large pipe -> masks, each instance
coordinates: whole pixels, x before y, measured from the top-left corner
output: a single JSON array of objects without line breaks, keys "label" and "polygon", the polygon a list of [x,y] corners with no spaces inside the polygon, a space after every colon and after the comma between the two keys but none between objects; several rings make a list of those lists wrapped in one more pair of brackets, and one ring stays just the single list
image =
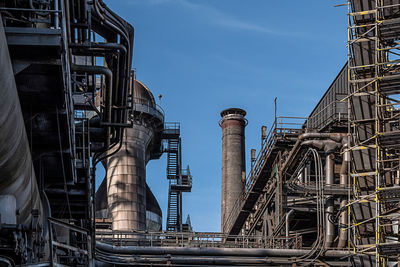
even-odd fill
[{"label": "large pipe", "polygon": [[221,208],[221,232],[226,233],[229,229],[224,229],[228,218],[237,200],[242,195],[242,180],[241,182],[242,172],[245,172],[245,127],[248,121],[243,117],[247,114],[244,110],[237,108],[231,108],[222,111],[220,115],[222,118],[219,123],[222,129],[222,173]]},{"label": "large pipe", "polygon": [[30,150],[18,95],[4,30],[0,14],[0,57],[2,61],[0,65],[0,195],[11,195],[15,197],[17,213],[16,223],[30,226],[33,210],[38,210],[40,216],[43,215],[43,211],[34,170]]},{"label": "large pipe", "polygon": [[[310,250],[304,249],[279,249],[235,248],[226,248],[204,247],[148,247],[126,246],[116,246],[97,241],[96,244],[96,248],[102,251],[109,253],[132,255],[188,255],[211,256],[229,256],[260,257],[296,257],[304,255],[310,252]],[[348,251],[328,250],[322,253],[322,256],[327,257],[343,257],[349,255]]]},{"label": "large pipe", "polygon": [[[326,224],[325,229],[325,248],[329,248],[332,247],[333,241],[334,243],[335,233],[335,228],[333,220],[334,206],[334,199],[332,195],[328,195],[326,202],[325,217]],[[326,188],[331,188],[334,183],[334,154],[329,154],[326,156],[325,171],[325,184]]]},{"label": "large pipe", "polygon": [[[227,257],[213,257],[191,256],[157,256],[159,257],[137,256],[100,255],[98,252],[97,256],[96,267],[112,267],[121,265],[124,266],[165,266],[188,267],[211,266],[282,266],[294,266],[295,259],[287,257],[233,257],[235,256]],[[332,260],[324,260],[325,266],[348,266],[348,260],[344,259],[340,260],[330,259]],[[305,259],[302,263],[306,264],[314,261]]]},{"label": "large pipe", "polygon": [[[325,183],[326,188],[331,188],[334,183],[334,155],[332,152],[342,147],[346,141],[347,134],[337,133],[306,133],[301,135],[300,135],[295,145],[289,154],[288,158],[283,165],[282,169],[284,172],[286,168],[292,164],[293,159],[300,149],[304,146],[309,146],[314,147],[320,150],[324,150],[329,155],[326,157],[325,174],[326,178]],[[334,199],[332,195],[329,195],[326,201],[325,217],[326,221],[325,234],[325,248],[330,248],[333,244],[335,236],[335,228],[332,216],[334,212]]]},{"label": "large pipe", "polygon": [[[314,146],[320,149],[324,148],[326,152],[330,151],[334,149],[340,148],[345,141],[345,137],[347,137],[347,134],[339,133],[304,133],[299,136],[294,146],[291,150],[287,158],[282,167],[282,170],[284,170],[291,164],[294,157],[298,152],[302,146]],[[327,140],[307,140],[309,139],[329,139]],[[320,141],[325,141],[325,145],[321,144]]]},{"label": "large pipe", "polygon": [[[343,196],[340,199],[340,209],[341,211],[339,219],[339,235],[338,248],[343,248],[346,246],[347,238],[347,233],[348,215],[346,207],[347,205],[347,198]],[[340,187],[344,188],[348,187],[348,164],[350,160],[350,152],[345,150],[348,148],[347,142],[343,147],[344,152],[343,153],[342,162],[340,172]]]}]

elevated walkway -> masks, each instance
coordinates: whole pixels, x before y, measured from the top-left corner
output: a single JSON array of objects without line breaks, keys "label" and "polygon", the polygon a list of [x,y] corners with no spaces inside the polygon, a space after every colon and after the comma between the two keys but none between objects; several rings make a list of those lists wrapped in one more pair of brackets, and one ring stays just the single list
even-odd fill
[{"label": "elevated walkway", "polygon": [[277,117],[271,130],[263,141],[261,150],[252,164],[252,169],[247,178],[247,182],[244,191],[243,196],[237,199],[234,207],[228,217],[226,225],[224,227],[227,231],[228,235],[234,236],[239,234],[244,224],[258,199],[271,176],[272,167],[279,150],[285,147],[293,146],[298,136],[304,132],[303,125],[305,118],[293,117]]}]

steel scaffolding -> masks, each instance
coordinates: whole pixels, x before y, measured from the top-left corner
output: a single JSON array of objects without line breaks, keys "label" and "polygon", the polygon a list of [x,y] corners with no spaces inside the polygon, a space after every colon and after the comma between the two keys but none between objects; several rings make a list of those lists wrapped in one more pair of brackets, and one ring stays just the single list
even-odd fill
[{"label": "steel scaffolding", "polygon": [[399,222],[399,207],[398,202],[400,193],[399,178],[400,140],[399,120],[400,112],[400,54],[396,52],[400,47],[400,4],[398,0],[378,0],[374,1],[356,0],[348,0],[348,69],[349,73],[348,94],[348,110],[350,115],[349,126],[350,149],[352,156],[350,167],[352,180],[353,196],[349,200],[349,217],[350,240],[349,246],[354,252],[368,255],[372,265],[379,266],[387,266],[388,262],[392,260],[397,261],[397,254],[400,247],[398,226]]}]

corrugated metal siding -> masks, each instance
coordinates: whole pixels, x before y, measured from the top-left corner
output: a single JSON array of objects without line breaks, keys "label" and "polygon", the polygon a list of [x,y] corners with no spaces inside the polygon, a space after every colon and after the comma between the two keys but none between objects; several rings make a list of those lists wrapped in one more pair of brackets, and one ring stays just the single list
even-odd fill
[{"label": "corrugated metal siding", "polygon": [[311,128],[316,130],[320,130],[332,123],[344,120],[347,120],[347,101],[342,101],[347,95],[347,84],[348,80],[347,63],[346,63],[333,82],[310,115],[306,123],[308,128]]}]

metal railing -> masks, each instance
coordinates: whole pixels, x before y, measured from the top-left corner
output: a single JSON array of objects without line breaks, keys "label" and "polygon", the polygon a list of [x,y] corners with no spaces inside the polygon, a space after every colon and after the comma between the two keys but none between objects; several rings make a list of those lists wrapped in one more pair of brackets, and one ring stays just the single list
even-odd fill
[{"label": "metal railing", "polygon": [[330,103],[320,110],[308,118],[307,119],[305,127],[309,130],[320,130],[328,125],[333,122],[340,122],[342,121],[347,122],[348,117],[347,114],[347,101],[344,101],[346,97],[343,97],[343,101],[341,100],[334,101]]},{"label": "metal railing", "polygon": [[[69,264],[73,262],[77,263],[83,266],[90,265],[92,260],[91,237],[89,231],[78,226],[67,223],[54,218],[48,218],[48,224],[50,253],[50,266],[59,266],[59,261]],[[69,251],[65,255],[61,255],[58,251],[59,250]],[[72,235],[77,240],[72,241],[69,239]]]},{"label": "metal railing", "polygon": [[248,175],[244,194],[245,196],[248,194],[261,171],[275,143],[278,138],[295,137],[305,131],[303,128],[305,117],[277,117],[272,127],[266,137],[262,142],[261,149],[258,154],[254,161],[252,162],[251,171]]},{"label": "metal railing", "polygon": [[230,236],[222,233],[210,232],[119,232],[108,230],[96,232],[96,240],[102,242],[118,246],[139,246],[162,247],[205,247],[228,248],[284,248],[301,249],[301,236],[280,237],[260,236]]},{"label": "metal railing", "polygon": [[60,7],[63,7],[63,1],[57,0],[51,0],[53,1],[44,2],[40,3],[40,6],[37,6],[32,3],[28,8],[16,7],[0,7],[0,11],[5,19],[18,17],[19,16],[14,16],[13,12],[25,12],[24,20],[20,20],[28,24],[46,24],[50,28],[59,29],[62,22],[62,11]]},{"label": "metal railing", "polygon": [[131,102],[131,105],[132,111],[136,111],[150,114],[155,116],[164,118],[165,117],[165,113],[163,109],[152,101],[147,99],[138,98],[134,97]]},{"label": "metal railing", "polygon": [[175,130],[179,131],[180,129],[180,123],[178,122],[165,122],[164,124],[164,128],[170,130]]}]

